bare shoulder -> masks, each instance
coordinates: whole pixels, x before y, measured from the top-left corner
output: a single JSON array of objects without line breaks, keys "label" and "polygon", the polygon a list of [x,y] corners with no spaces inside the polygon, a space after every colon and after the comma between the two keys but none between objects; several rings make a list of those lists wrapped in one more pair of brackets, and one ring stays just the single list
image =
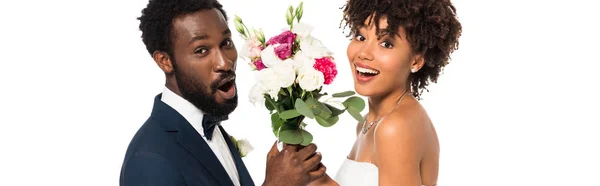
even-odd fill
[{"label": "bare shoulder", "polygon": [[399,106],[396,110],[381,121],[375,128],[375,143],[379,143],[381,145],[394,145],[392,146],[382,148],[396,148],[400,147],[405,149],[408,148],[413,152],[421,152],[422,149],[411,149],[414,148],[419,148],[424,146],[420,143],[426,142],[432,129],[431,121],[425,110],[418,101],[412,99],[408,99]]}]

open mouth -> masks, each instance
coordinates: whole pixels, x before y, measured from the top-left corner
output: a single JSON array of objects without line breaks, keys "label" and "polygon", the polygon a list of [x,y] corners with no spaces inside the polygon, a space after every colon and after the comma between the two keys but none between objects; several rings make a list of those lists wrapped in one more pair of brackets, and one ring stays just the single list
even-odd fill
[{"label": "open mouth", "polygon": [[231,76],[233,77],[228,78],[220,83],[218,87],[217,88],[219,93],[222,97],[226,99],[230,99],[234,97],[236,93],[235,86],[235,76]]},{"label": "open mouth", "polygon": [[381,72],[377,70],[365,67],[361,67],[355,64],[355,68],[357,73],[359,76],[372,77],[377,75]]}]

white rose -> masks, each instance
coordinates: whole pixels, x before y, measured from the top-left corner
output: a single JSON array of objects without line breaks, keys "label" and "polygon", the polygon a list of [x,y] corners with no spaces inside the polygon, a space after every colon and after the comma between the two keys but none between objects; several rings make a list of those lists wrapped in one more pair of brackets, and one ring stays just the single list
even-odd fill
[{"label": "white rose", "polygon": [[257,84],[261,84],[262,85],[264,89],[266,94],[267,94],[273,99],[276,101],[278,100],[278,94],[281,88],[281,87],[277,79],[277,75],[276,71],[272,68],[266,68],[258,72],[257,77]]},{"label": "white rose", "polygon": [[249,141],[245,139],[240,139],[242,140],[238,140],[239,150],[240,153],[242,157],[246,156],[249,153],[254,150],[253,146],[251,145]]},{"label": "white rose", "polygon": [[296,76],[296,72],[294,68],[293,69],[292,61],[291,59],[287,59],[284,61],[274,66],[273,69],[276,75],[277,76],[273,77],[278,83],[281,88],[286,88],[290,86],[295,82]]},{"label": "white rose", "polygon": [[311,66],[305,66],[299,70],[299,74],[297,80],[301,88],[307,91],[312,91],[318,89],[323,85],[325,80],[324,77],[323,73],[315,69]]},{"label": "white rose", "polygon": [[305,56],[312,58],[320,58],[326,56],[331,56],[332,52],[327,49],[322,43],[321,41],[311,36],[307,36],[300,39],[300,50],[302,50]]},{"label": "white rose", "polygon": [[313,29],[313,27],[312,26],[301,22],[294,25],[291,31],[301,37],[305,37],[309,36]]},{"label": "white rose", "polygon": [[278,46],[280,44],[275,44],[267,47],[263,50],[261,52],[261,58],[264,65],[268,68],[274,67],[277,64],[282,62],[282,61],[277,55],[274,50],[274,48]]}]

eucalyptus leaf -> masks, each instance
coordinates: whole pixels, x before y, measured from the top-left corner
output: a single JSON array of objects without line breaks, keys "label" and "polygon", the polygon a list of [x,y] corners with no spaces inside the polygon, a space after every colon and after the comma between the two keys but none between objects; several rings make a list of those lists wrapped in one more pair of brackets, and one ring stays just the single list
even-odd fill
[{"label": "eucalyptus leaf", "polygon": [[330,127],[334,124],[330,123],[329,122],[329,121],[321,117],[315,117],[315,119],[319,125],[323,126],[324,127]]},{"label": "eucalyptus leaf", "polygon": [[345,112],[345,109],[339,109],[329,104],[325,103],[324,105],[332,112],[331,116],[337,116]]},{"label": "eucalyptus leaf", "polygon": [[285,143],[294,145],[301,144],[304,140],[302,130],[298,129],[294,130],[284,130],[280,131],[279,136],[279,140]]},{"label": "eucalyptus leaf", "polygon": [[353,108],[360,112],[361,111],[365,108],[365,103],[363,99],[359,97],[355,96],[349,98],[343,102],[344,106],[345,106],[348,108]]},{"label": "eucalyptus leaf", "polygon": [[332,94],[332,97],[346,97],[354,95],[356,93],[353,91],[347,91],[343,92]]},{"label": "eucalyptus leaf", "polygon": [[353,107],[349,107],[347,110],[349,114],[357,120],[357,121],[362,122],[363,122],[363,118],[359,111]]},{"label": "eucalyptus leaf", "polygon": [[309,118],[313,119],[314,117],[314,115],[312,111],[308,106],[303,100],[298,98],[295,103],[295,109],[301,114]]},{"label": "eucalyptus leaf", "polygon": [[278,136],[279,129],[281,128],[284,122],[282,119],[281,120],[278,113],[275,113],[271,115],[272,126],[273,132],[275,136]]},{"label": "eucalyptus leaf", "polygon": [[322,111],[319,115],[320,116],[326,119],[331,117],[332,115],[332,111],[324,104],[320,102],[317,102],[315,103],[317,108]]},{"label": "eucalyptus leaf", "polygon": [[327,119],[326,119],[329,124],[331,124],[331,126],[335,125],[339,120],[339,117],[338,116],[334,116],[332,117],[331,117]]},{"label": "eucalyptus leaf", "polygon": [[313,140],[313,138],[312,134],[305,130],[301,129],[302,133],[303,140],[301,144],[303,146],[307,146],[311,144]]},{"label": "eucalyptus leaf", "polygon": [[279,112],[279,116],[280,118],[285,120],[297,117],[301,115],[297,110],[293,109],[291,110],[287,110],[280,113]]}]

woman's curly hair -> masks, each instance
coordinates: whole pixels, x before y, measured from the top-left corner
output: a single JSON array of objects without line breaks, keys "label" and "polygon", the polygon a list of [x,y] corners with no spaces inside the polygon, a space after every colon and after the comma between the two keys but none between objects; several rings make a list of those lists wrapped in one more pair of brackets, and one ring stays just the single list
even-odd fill
[{"label": "woman's curly hair", "polygon": [[[404,28],[406,32],[406,36],[412,48],[412,52],[416,54],[420,54],[424,57],[425,65],[417,72],[409,76],[410,84],[414,98],[420,99],[421,94],[426,88],[430,81],[436,83],[439,75],[443,68],[449,63],[450,55],[454,50],[458,49],[459,44],[458,39],[461,35],[462,27],[456,16],[456,9],[449,0],[349,0],[343,8],[343,23],[345,22],[344,28],[349,27],[352,33],[349,36],[358,31],[358,30],[370,16],[375,15],[374,19],[369,20],[368,25],[371,24],[370,20],[378,20],[386,15],[388,26],[385,33],[377,33],[377,35],[386,34],[392,36],[397,33],[400,26]],[[379,28],[379,21],[374,21],[376,28]]]}]

